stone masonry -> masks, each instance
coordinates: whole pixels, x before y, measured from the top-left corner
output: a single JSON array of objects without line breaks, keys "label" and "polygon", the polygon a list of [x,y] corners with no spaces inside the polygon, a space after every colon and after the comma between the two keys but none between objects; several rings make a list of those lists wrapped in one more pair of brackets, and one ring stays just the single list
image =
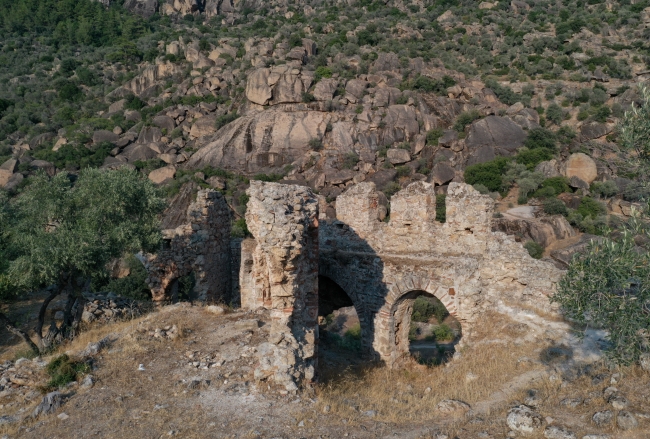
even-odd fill
[{"label": "stone masonry", "polygon": [[[447,222],[443,224],[435,221],[436,199],[433,185],[422,182],[413,183],[392,197],[389,222],[380,222],[381,211],[380,194],[372,183],[361,183],[351,187],[336,199],[336,221],[322,221],[316,229],[317,201],[307,188],[255,182],[249,191],[250,199],[247,223],[257,242],[249,240],[243,242],[240,276],[242,307],[252,309],[262,306],[275,312],[280,332],[272,331],[272,337],[282,339],[284,333],[309,333],[309,344],[317,333],[314,304],[317,300],[316,274],[329,278],[345,291],[353,303],[361,323],[363,349],[368,356],[394,367],[408,356],[408,335],[413,302],[418,295],[436,296],[461,323],[464,341],[471,338],[472,328],[480,324],[483,312],[502,303],[546,311],[553,311],[548,299],[562,273],[553,264],[531,258],[526,250],[510,236],[492,230],[494,203],[490,196],[482,195],[467,184],[450,183],[446,203]],[[311,304],[296,320],[296,310],[306,297]]]},{"label": "stone masonry", "polygon": [[193,293],[194,299],[205,301],[229,301],[231,293],[230,220],[230,210],[221,193],[213,190],[199,190],[196,196],[196,201],[190,204],[187,210],[187,222],[174,229],[163,230],[163,247],[157,255],[148,255],[145,259],[145,266],[148,272],[147,282],[152,292],[154,302],[166,302],[174,299],[175,291],[178,287],[178,278],[194,273],[195,283]]},{"label": "stone masonry", "polygon": [[316,374],[318,330],[318,199],[307,187],[252,181],[247,193],[251,197],[247,207],[246,220],[255,241],[254,249],[247,240],[241,246],[248,255],[242,255],[240,289],[254,293],[241,295],[242,307],[252,309],[263,307],[269,309],[271,314],[271,338],[258,347],[259,366],[255,371],[255,379],[272,381],[290,391],[296,391],[299,385],[313,380]]}]

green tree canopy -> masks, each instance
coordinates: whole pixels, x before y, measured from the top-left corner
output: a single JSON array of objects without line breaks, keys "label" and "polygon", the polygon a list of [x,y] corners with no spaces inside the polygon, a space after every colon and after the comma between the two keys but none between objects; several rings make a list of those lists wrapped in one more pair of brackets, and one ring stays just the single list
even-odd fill
[{"label": "green tree canopy", "polygon": [[[89,280],[104,275],[108,262],[126,252],[151,251],[159,246],[160,234],[158,216],[164,205],[152,183],[135,172],[125,169],[114,171],[84,169],[76,181],[63,172],[50,179],[44,173],[36,176],[22,194],[10,202],[3,202],[5,212],[9,211],[11,215],[0,215],[0,221],[5,221],[6,226],[0,249],[9,257],[3,274],[16,295],[32,290],[52,285],[58,286],[40,312],[43,316],[50,299],[64,291],[68,296],[63,332],[73,329],[78,319],[70,314],[75,302],[78,309],[83,308],[82,286]],[[42,323],[42,318],[36,332],[40,342]]]}]

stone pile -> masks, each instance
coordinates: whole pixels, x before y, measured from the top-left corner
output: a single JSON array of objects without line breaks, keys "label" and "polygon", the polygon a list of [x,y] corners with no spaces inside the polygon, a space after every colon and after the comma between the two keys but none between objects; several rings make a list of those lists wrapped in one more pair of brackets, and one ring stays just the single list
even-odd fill
[{"label": "stone pile", "polygon": [[134,318],[145,312],[146,304],[131,299],[118,296],[110,292],[108,293],[86,294],[87,303],[84,305],[84,309],[81,320],[87,323],[97,322],[104,323],[117,320]]}]

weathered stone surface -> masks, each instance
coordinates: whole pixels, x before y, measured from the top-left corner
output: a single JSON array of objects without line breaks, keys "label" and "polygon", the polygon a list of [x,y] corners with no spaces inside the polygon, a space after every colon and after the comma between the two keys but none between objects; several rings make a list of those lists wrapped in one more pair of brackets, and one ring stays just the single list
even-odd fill
[{"label": "weathered stone surface", "polygon": [[167,166],[151,171],[147,177],[155,184],[162,184],[172,180],[176,173],[176,168],[173,166]]},{"label": "weathered stone surface", "polygon": [[47,415],[55,412],[61,406],[63,401],[63,397],[61,393],[57,391],[46,394],[40,403],[36,408],[33,413],[33,417],[37,417],[41,415]]},{"label": "weathered stone surface", "polygon": [[595,161],[587,155],[583,153],[574,153],[567,160],[564,167],[564,175],[570,179],[574,176],[587,183],[587,185],[591,184],[597,177],[597,167]]},{"label": "weathered stone surface", "polygon": [[230,297],[230,210],[221,193],[211,190],[199,190],[196,196],[196,201],[192,202],[187,209],[187,223],[172,229],[163,230],[163,249],[156,255],[147,255],[145,266],[148,272],[147,282],[152,292],[153,300],[159,302],[173,300],[178,293],[178,278],[193,273],[196,281],[192,294],[194,299],[203,300],[222,300],[227,301]]},{"label": "weathered stone surface", "polygon": [[544,431],[544,437],[548,439],[576,439],[576,434],[563,427],[557,426],[547,426]]},{"label": "weathered stone surface", "polygon": [[461,412],[465,412],[471,409],[470,405],[462,401],[451,399],[446,399],[448,400],[443,400],[439,402],[436,406],[436,410],[442,413],[448,414],[453,413]]},{"label": "weathered stone surface", "polygon": [[480,163],[491,160],[497,156],[509,156],[514,154],[523,144],[526,138],[526,134],[520,126],[507,118],[496,116],[487,116],[487,117],[474,122],[470,127],[465,143],[470,152],[470,158],[468,164]]},{"label": "weathered stone surface", "polygon": [[328,79],[323,79],[316,84],[313,94],[316,100],[321,101],[331,101],[336,90],[339,82],[335,79],[330,78]]},{"label": "weathered stone surface", "polygon": [[[381,222],[382,196],[372,183],[361,183],[350,187],[336,199],[336,221],[330,223],[324,215],[320,217],[317,259],[320,275],[329,278],[344,290],[355,306],[362,330],[362,345],[364,353],[372,358],[380,359],[390,366],[395,366],[408,356],[408,332],[412,304],[419,292],[431,294],[441,300],[449,312],[461,322],[464,337],[470,337],[472,325],[479,320],[484,305],[506,294],[510,302],[525,302],[527,306],[553,313],[547,297],[554,290],[561,273],[553,264],[532,259],[524,248],[511,237],[492,231],[494,202],[489,196],[480,194],[468,185],[453,183],[449,185],[446,201],[446,224],[436,223],[436,194],[433,185],[419,181],[392,196],[390,222]],[[244,240],[242,247],[240,279],[243,308],[255,309],[260,306],[275,309],[264,292],[266,287],[258,287],[246,279],[257,278],[258,263],[254,252]],[[247,224],[263,236],[283,232],[283,227],[269,227],[270,216],[285,218],[292,213],[282,195],[273,204],[265,196],[264,221],[247,215]],[[499,282],[503,278],[513,279],[506,285]],[[274,348],[269,347],[270,355],[275,355]],[[284,241],[276,239],[276,247]],[[263,285],[264,276],[256,284]]]},{"label": "weathered stone surface", "polygon": [[212,115],[210,116],[204,116],[197,119],[192,126],[190,133],[190,138],[198,138],[207,136],[213,134],[216,130],[215,124],[216,120],[216,116]]},{"label": "weathered stone surface", "polygon": [[[251,309],[263,306],[271,310],[272,325],[271,330],[272,343],[266,343],[258,347],[259,367],[254,371],[257,380],[270,380],[284,387],[288,391],[293,391],[304,381],[311,381],[315,376],[317,364],[316,340],[318,333],[318,200],[307,187],[252,181],[247,193],[250,198],[246,213],[246,221],[257,244],[252,256],[253,263],[250,269],[251,283],[242,281],[240,286],[242,307]],[[242,254],[242,267],[248,258]]]},{"label": "weathered stone surface", "polygon": [[455,176],[455,172],[453,168],[446,163],[437,163],[433,168],[431,174],[431,181],[432,181],[439,185],[443,185],[451,181]]},{"label": "weathered stone surface", "polygon": [[129,161],[127,162],[144,161],[156,158],[158,152],[151,149],[148,145],[139,143],[133,143],[135,144],[128,145],[123,151],[121,155]]},{"label": "weathered stone surface", "polygon": [[524,405],[520,405],[509,410],[506,420],[506,423],[510,429],[519,432],[526,434],[534,433],[540,430],[544,425],[544,421],[541,415],[540,415]]},{"label": "weathered stone surface", "polygon": [[0,169],[0,187],[4,187],[8,184],[10,180],[13,175],[13,172],[4,169]]},{"label": "weathered stone surface", "polygon": [[249,75],[246,86],[246,96],[248,100],[259,105],[267,105],[272,96],[272,90],[268,83],[270,69],[258,69]]},{"label": "weathered stone surface", "polygon": [[558,162],[554,159],[549,161],[544,161],[540,163],[536,166],[535,171],[543,174],[547,178],[557,177],[562,175],[560,174]]},{"label": "weathered stone surface", "polygon": [[623,430],[630,430],[634,429],[638,427],[638,422],[633,414],[628,411],[623,410],[617,413],[616,419],[616,423],[617,427]]},{"label": "weathered stone surface", "polygon": [[399,148],[392,148],[387,151],[387,157],[390,162],[395,165],[402,164],[407,162],[411,160],[411,157],[409,151]]},{"label": "weathered stone surface", "polygon": [[105,130],[98,130],[93,133],[92,139],[94,144],[98,144],[104,142],[114,143],[119,140],[119,136],[111,131]]},{"label": "weathered stone surface", "polygon": [[303,111],[287,112],[270,109],[263,112],[241,117],[224,127],[204,146],[192,156],[188,163],[189,169],[201,169],[206,166],[236,169],[240,172],[256,173],[275,168],[280,168],[291,163],[308,151],[310,139],[321,138],[331,117],[328,113],[313,111]]},{"label": "weathered stone surface", "polygon": [[585,124],[581,127],[580,132],[580,136],[583,141],[599,138],[608,134],[613,131],[613,127],[609,125],[596,122]]},{"label": "weathered stone surface", "polygon": [[639,359],[639,364],[644,371],[649,372],[650,372],[650,354],[645,353],[647,354],[642,354]]},{"label": "weathered stone surface", "polygon": [[608,410],[603,410],[605,411],[600,411],[595,413],[592,417],[592,422],[599,427],[603,427],[611,424],[613,419],[613,415],[612,411]]},{"label": "weathered stone surface", "polygon": [[494,230],[521,237],[524,241],[531,240],[545,247],[558,240],[569,238],[575,236],[576,232],[562,215],[551,216],[538,219],[532,218],[528,219],[503,217],[494,221]]},{"label": "weathered stone surface", "polygon": [[171,134],[175,127],[175,121],[171,117],[163,115],[158,115],[160,116],[156,116],[152,119],[152,123],[158,127],[167,131],[167,135]]}]

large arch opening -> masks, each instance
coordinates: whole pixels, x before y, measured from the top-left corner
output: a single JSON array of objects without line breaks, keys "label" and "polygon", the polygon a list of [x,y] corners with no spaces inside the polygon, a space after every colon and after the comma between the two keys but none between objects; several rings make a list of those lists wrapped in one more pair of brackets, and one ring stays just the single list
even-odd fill
[{"label": "large arch opening", "polygon": [[319,330],[321,361],[325,366],[331,366],[337,369],[342,365],[359,363],[362,355],[362,334],[361,323],[352,299],[343,288],[331,279],[325,276],[319,275]]},{"label": "large arch opening", "polygon": [[421,364],[429,366],[436,366],[446,362],[455,354],[456,347],[462,336],[461,324],[437,297],[423,290],[414,290],[401,297],[395,305],[394,321],[396,350],[406,359],[411,358]]}]

